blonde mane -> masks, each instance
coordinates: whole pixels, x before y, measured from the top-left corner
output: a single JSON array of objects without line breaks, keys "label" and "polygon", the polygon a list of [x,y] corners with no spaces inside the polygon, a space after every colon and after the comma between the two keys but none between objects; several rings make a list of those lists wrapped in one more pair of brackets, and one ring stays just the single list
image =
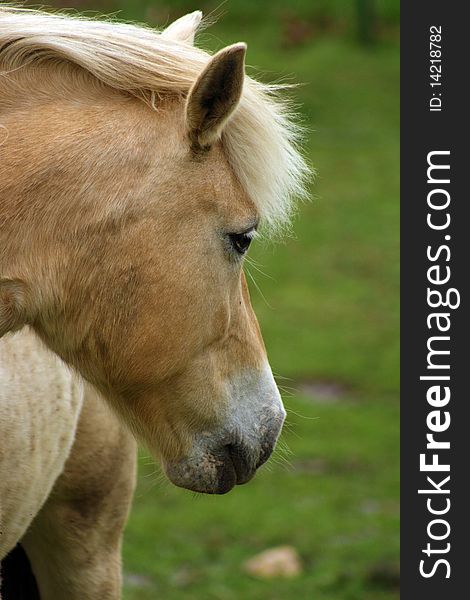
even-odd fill
[{"label": "blonde mane", "polygon": [[[13,7],[0,7],[0,81],[10,71],[49,61],[69,63],[77,65],[111,88],[139,97],[153,108],[157,106],[159,97],[166,95],[185,96],[209,60],[208,53],[188,43],[173,40],[148,27],[112,21],[92,20]],[[223,142],[228,160],[242,185],[254,201],[262,219],[269,231],[276,232],[283,229],[290,221],[296,198],[305,196],[305,183],[310,172],[298,148],[300,131],[286,102],[279,99],[278,93],[282,86],[264,84],[246,77],[241,103],[223,131]]]}]

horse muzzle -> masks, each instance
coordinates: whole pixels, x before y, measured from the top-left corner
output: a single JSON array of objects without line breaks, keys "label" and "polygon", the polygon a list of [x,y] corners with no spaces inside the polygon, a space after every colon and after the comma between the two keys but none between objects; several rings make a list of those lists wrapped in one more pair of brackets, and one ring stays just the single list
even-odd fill
[{"label": "horse muzzle", "polygon": [[227,382],[227,410],[218,427],[211,431],[204,431],[194,435],[192,446],[184,457],[172,462],[164,462],[163,466],[169,479],[177,486],[198,492],[216,494],[225,494],[235,486],[246,483],[252,479],[257,469],[266,462],[272,453],[281,430],[286,415],[280,395],[268,364],[259,370],[246,370]]},{"label": "horse muzzle", "polygon": [[277,415],[269,419],[269,426],[265,425],[259,428],[264,432],[258,443],[254,444],[252,440],[239,440],[217,445],[208,445],[205,437],[205,443],[197,445],[189,455],[177,461],[165,463],[164,468],[167,476],[174,485],[197,492],[211,494],[224,494],[228,492],[236,485],[241,485],[249,482],[255,474],[258,468],[268,460],[272,453],[281,430],[285,415],[284,411],[280,411]]}]

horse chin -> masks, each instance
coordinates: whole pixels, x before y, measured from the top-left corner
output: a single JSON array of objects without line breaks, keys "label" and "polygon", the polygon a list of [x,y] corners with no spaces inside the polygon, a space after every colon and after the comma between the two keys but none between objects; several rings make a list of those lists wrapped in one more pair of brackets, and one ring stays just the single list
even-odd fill
[{"label": "horse chin", "polygon": [[208,453],[195,458],[185,458],[173,463],[165,463],[164,468],[165,472],[169,480],[175,485],[195,492],[209,494],[224,494],[230,491],[238,483],[237,478],[237,472],[233,463],[227,456]]},{"label": "horse chin", "polygon": [[163,466],[166,474],[170,481],[175,485],[195,492],[211,494],[224,494],[228,492],[236,485],[242,485],[249,482],[254,476],[257,470],[269,457],[273,450],[277,439],[278,429],[276,429],[265,436],[259,448],[242,442],[219,445],[215,448],[203,444],[195,445],[189,455],[177,461],[164,461]]}]

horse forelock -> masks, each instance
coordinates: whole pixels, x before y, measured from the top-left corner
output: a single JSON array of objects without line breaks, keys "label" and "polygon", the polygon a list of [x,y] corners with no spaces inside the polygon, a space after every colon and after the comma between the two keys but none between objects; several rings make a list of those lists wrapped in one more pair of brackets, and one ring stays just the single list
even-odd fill
[{"label": "horse forelock", "polygon": [[[93,80],[120,92],[138,97],[154,109],[158,108],[160,99],[169,96],[185,96],[211,57],[208,53],[187,43],[172,40],[151,28],[112,21],[86,19],[11,7],[0,7],[0,87],[7,82],[11,73],[37,70],[59,65],[64,70],[85,71],[93,77],[83,77],[81,85],[93,86]],[[264,84],[246,77],[241,102],[224,129],[222,139],[227,158],[239,181],[254,203],[268,232],[280,232],[289,224],[297,198],[305,196],[305,185],[310,172],[299,150],[301,131],[290,108],[279,96],[282,86]],[[32,94],[26,85],[23,90],[15,90],[26,98]]]}]

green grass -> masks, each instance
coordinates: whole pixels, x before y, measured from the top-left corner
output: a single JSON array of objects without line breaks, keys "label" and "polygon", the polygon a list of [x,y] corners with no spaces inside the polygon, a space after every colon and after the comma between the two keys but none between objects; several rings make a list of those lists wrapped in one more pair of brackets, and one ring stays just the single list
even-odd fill
[{"label": "green grass", "polygon": [[[398,598],[397,584],[398,562],[398,326],[398,217],[399,48],[395,29],[399,3],[392,0],[377,2],[379,40],[374,46],[362,47],[355,42],[353,3],[343,0],[308,2],[241,2],[225,3],[219,11],[227,16],[201,36],[204,44],[214,49],[241,39],[248,42],[248,62],[262,70],[265,78],[292,75],[293,81],[306,83],[295,91],[309,133],[305,150],[319,173],[312,188],[314,201],[301,207],[292,236],[280,244],[256,245],[250,255],[267,277],[248,265],[270,306],[252,284],[252,299],[263,330],[273,369],[288,393],[285,399],[289,417],[282,441],[290,447],[289,465],[279,456],[250,483],[222,497],[201,497],[175,488],[155,475],[155,466],[142,457],[138,489],[124,542],[125,600],[165,599],[266,600],[301,598],[319,600],[390,600]],[[303,573],[296,579],[263,581],[252,578],[241,569],[244,561],[263,549],[286,544],[295,546],[302,557]],[[75,2],[76,6],[107,10],[124,9],[123,17],[162,23],[201,5],[183,0],[152,5],[148,0],[89,2]],[[334,403],[295,392],[302,380],[338,382],[340,392]],[[304,38],[287,44],[286,23],[290,18],[310,23]],[[209,10],[220,3],[201,2]]]}]

